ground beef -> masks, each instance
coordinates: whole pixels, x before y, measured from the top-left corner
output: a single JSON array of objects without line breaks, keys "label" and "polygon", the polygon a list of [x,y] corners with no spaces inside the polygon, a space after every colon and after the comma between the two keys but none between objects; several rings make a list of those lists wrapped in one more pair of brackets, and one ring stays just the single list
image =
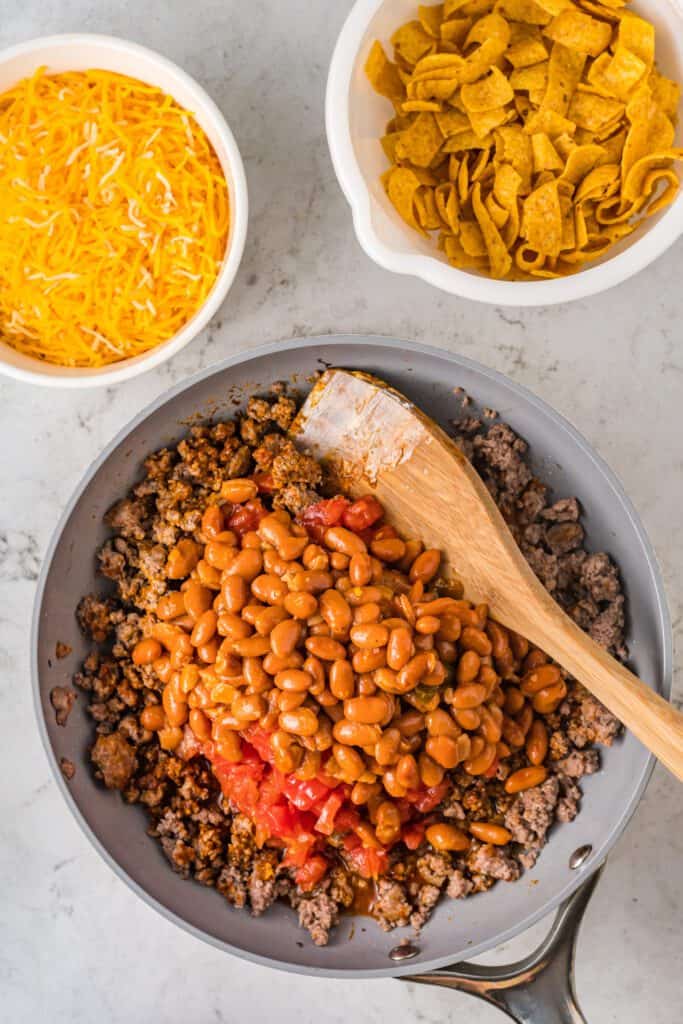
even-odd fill
[{"label": "ground beef", "polygon": [[502,491],[510,495],[519,496],[532,479],[532,474],[525,460],[528,449],[526,442],[515,434],[507,424],[500,423],[492,425],[485,433],[477,433],[473,440],[473,462],[481,461],[487,468],[486,480],[494,490],[494,497]]},{"label": "ground beef", "polygon": [[425,854],[417,859],[416,866],[418,872],[421,879],[430,884],[436,886],[442,886],[450,874],[452,866],[450,859],[446,854],[429,851]]},{"label": "ground beef", "polygon": [[232,818],[230,838],[230,843],[228,851],[230,862],[244,868],[249,867],[253,859],[255,847],[253,832],[253,825],[247,816],[242,814],[235,814]]},{"label": "ground beef", "polygon": [[414,906],[415,908],[411,914],[410,919],[410,924],[418,934],[430,916],[432,911],[439,899],[441,894],[441,886],[428,884],[420,887]]},{"label": "ground beef", "polygon": [[55,655],[58,660],[61,660],[67,657],[72,652],[72,648],[70,645],[60,641],[57,641],[55,648]]},{"label": "ground beef", "polygon": [[543,507],[539,510],[542,518],[547,521],[554,522],[577,522],[580,516],[580,508],[576,498],[573,497],[569,498],[564,498],[547,507]]},{"label": "ground beef", "polygon": [[339,915],[339,909],[335,901],[327,892],[318,891],[313,894],[301,899],[298,905],[299,924],[309,932],[314,943],[319,946],[327,945],[330,931],[338,921]]},{"label": "ground beef", "polygon": [[462,794],[460,788],[454,787],[447,795],[444,801],[440,807],[440,813],[444,818],[451,819],[455,822],[464,821],[466,817],[465,811],[461,801]]},{"label": "ground beef", "polygon": [[543,842],[553,821],[559,794],[559,783],[555,777],[550,777],[541,785],[522,792],[516,797],[505,817],[505,826],[510,832],[514,841],[523,845],[533,845]]},{"label": "ground beef", "polygon": [[142,639],[145,621],[141,616],[134,612],[127,613],[119,612],[112,615],[112,620],[115,624],[114,630],[115,636],[112,652],[115,658],[123,659],[127,653],[131,653],[136,644]]},{"label": "ground beef", "polygon": [[254,459],[260,471],[269,471],[276,456],[279,454],[286,443],[286,439],[280,434],[275,433],[271,433],[264,436],[259,446],[254,450],[253,455]]},{"label": "ground beef", "polygon": [[571,778],[580,778],[587,774],[592,774],[598,771],[600,766],[600,761],[598,751],[592,748],[585,750],[574,750],[566,757],[556,762],[554,766],[557,771]]},{"label": "ground beef", "polygon": [[582,748],[591,743],[598,743],[610,747],[621,731],[619,720],[591,694],[581,688],[578,695],[579,699],[578,704],[570,717],[567,732],[569,738],[576,747]]},{"label": "ground beef", "polygon": [[330,877],[329,892],[331,896],[341,907],[348,908],[354,903],[354,890],[349,875],[340,865],[333,867],[330,873]]},{"label": "ground beef", "polygon": [[67,781],[71,781],[75,775],[76,772],[76,768],[72,761],[63,756],[60,759],[60,769],[64,777]]},{"label": "ground beef", "polygon": [[259,854],[254,857],[249,878],[248,889],[252,915],[258,916],[265,912],[278,897],[277,855]]},{"label": "ground beef", "polygon": [[459,868],[452,871],[448,883],[446,891],[448,896],[453,899],[461,899],[467,897],[472,890],[473,886],[471,881],[464,872]]},{"label": "ground beef", "polygon": [[278,401],[274,403],[271,409],[270,417],[282,431],[288,430],[296,414],[297,409],[296,404],[292,399],[283,396]]},{"label": "ground beef", "polygon": [[97,643],[103,643],[107,640],[111,627],[110,621],[112,611],[115,607],[114,602],[108,599],[101,599],[91,594],[82,599],[78,606],[76,614],[80,626],[85,635]]},{"label": "ground beef", "polygon": [[105,522],[115,531],[124,537],[140,541],[145,538],[147,531],[146,521],[149,513],[149,503],[143,499],[136,499],[126,498],[116,503],[105,516]]},{"label": "ground beef", "polygon": [[136,767],[136,759],[134,751],[125,738],[119,731],[107,735],[98,737],[91,751],[91,759],[99,772],[106,788],[122,790],[126,787]]},{"label": "ground beef", "polygon": [[216,884],[216,888],[226,899],[229,903],[238,908],[242,908],[246,905],[248,896],[248,889],[244,874],[237,866],[231,863],[222,869]]},{"label": "ground beef", "polygon": [[613,601],[597,616],[588,629],[589,634],[596,643],[607,650],[614,650],[620,653],[626,653],[622,640],[625,622],[623,607],[623,598],[619,597]]},{"label": "ground beef", "polygon": [[305,484],[298,484],[289,484],[280,489],[274,503],[275,508],[283,508],[294,516],[298,516],[304,509],[320,500],[320,495]]},{"label": "ground beef", "polygon": [[58,725],[62,727],[66,726],[70,714],[77,697],[76,692],[72,689],[60,686],[56,686],[50,692],[50,701],[55,711],[55,719]]},{"label": "ground beef", "polygon": [[487,844],[481,845],[473,844],[473,848],[467,859],[467,864],[470,871],[486,875],[495,880],[514,881],[520,877],[520,867],[518,862],[501,848]]},{"label": "ground beef", "polygon": [[112,541],[107,541],[98,554],[100,572],[107,578],[116,581],[125,579],[127,545],[117,537]]},{"label": "ground beef", "polygon": [[580,546],[584,538],[584,532],[583,528],[579,523],[573,522],[558,522],[547,529],[545,536],[546,544],[554,555],[562,555],[566,554]]},{"label": "ground beef", "polygon": [[581,577],[581,584],[596,602],[610,602],[616,600],[621,595],[621,586],[616,568],[607,554],[602,553],[588,555],[582,566]]},{"label": "ground beef", "polygon": [[277,489],[293,483],[304,484],[313,488],[322,483],[322,471],[318,462],[311,456],[301,453],[291,441],[287,440],[282,446],[280,451],[273,461],[271,469],[274,484]]},{"label": "ground beef", "polygon": [[578,785],[570,778],[566,776],[560,775],[558,779],[561,794],[556,807],[555,815],[557,820],[561,822],[569,822],[575,819],[578,812],[581,795],[581,791]]},{"label": "ground beef", "polygon": [[388,878],[380,878],[377,883],[373,914],[382,929],[388,931],[394,928],[407,925],[410,919],[412,908],[407,898],[406,890],[402,884]]}]

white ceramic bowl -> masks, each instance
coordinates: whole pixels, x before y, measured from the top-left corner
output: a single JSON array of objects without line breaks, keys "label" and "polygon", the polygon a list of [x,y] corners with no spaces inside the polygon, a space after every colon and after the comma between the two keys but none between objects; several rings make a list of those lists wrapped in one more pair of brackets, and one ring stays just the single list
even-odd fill
[{"label": "white ceramic bowl", "polygon": [[138,375],[165,361],[189,343],[211,319],[225,298],[241,262],[246,236],[248,213],[247,185],[242,160],[233,135],[218,107],[203,89],[186,73],[166,58],[142,46],[114,37],[86,34],[67,34],[31,40],[0,52],[0,95],[44,64],[51,73],[96,68],[118,72],[159,87],[193,114],[213,145],[227,180],[230,206],[230,229],[225,258],[215,283],[205,302],[183,328],[167,341],[144,354],[97,369],[75,368],[56,366],[21,354],[5,344],[0,343],[0,372],[24,381],[56,387],[87,387],[109,385]]},{"label": "white ceramic bowl", "polygon": [[[634,234],[613,248],[608,256],[574,275],[554,280],[512,282],[500,281],[451,267],[437,249],[434,238],[423,239],[403,222],[389,201],[379,179],[388,165],[379,140],[394,109],[389,101],[375,93],[363,70],[372,42],[378,38],[391,56],[390,37],[397,27],[416,16],[418,0],[357,0],[344,24],[331,61],[326,94],[326,129],[333,163],[340,185],[352,209],[355,230],[362,248],[378,265],[398,273],[413,275],[451,294],[497,305],[535,306],[564,302],[592,295],[622,282],[659,257],[683,232],[683,192],[667,209],[647,220]],[[633,9],[655,25],[657,33],[657,63],[663,73],[683,83],[683,0],[636,0]]]}]

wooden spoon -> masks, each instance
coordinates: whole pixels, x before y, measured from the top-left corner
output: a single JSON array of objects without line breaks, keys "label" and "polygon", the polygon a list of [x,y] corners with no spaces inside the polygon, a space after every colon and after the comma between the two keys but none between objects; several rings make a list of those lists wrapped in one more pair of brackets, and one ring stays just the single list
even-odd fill
[{"label": "wooden spoon", "polygon": [[488,604],[492,617],[540,647],[606,705],[678,778],[683,780],[683,715],[597,645],[558,606],[529,567],[485,485],[461,451],[435,423],[398,392],[382,382],[363,373],[330,368],[315,385],[291,429],[296,443],[322,461],[345,494],[357,497],[372,490],[387,509],[390,519],[404,535],[419,537],[425,545],[443,551],[442,569],[463,581],[468,600]]}]

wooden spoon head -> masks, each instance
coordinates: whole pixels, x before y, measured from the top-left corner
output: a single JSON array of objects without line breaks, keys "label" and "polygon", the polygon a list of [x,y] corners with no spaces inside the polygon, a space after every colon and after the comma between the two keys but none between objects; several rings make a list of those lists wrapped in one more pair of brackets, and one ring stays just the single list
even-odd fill
[{"label": "wooden spoon head", "polygon": [[528,612],[520,614],[519,601],[522,595],[528,608],[529,586],[542,591],[527,565],[490,494],[471,464],[444,431],[404,396],[380,380],[360,372],[332,369],[326,371],[313,389],[293,425],[292,434],[299,445],[322,462],[337,487],[354,498],[372,491],[383,504],[391,521],[405,537],[415,537],[442,551],[445,575],[463,582],[468,598],[477,603],[487,603],[496,619],[523,633]]}]

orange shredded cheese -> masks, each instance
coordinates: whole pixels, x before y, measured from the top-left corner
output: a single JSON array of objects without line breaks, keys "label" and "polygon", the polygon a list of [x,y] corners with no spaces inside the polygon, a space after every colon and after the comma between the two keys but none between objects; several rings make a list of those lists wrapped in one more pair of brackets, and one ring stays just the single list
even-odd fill
[{"label": "orange shredded cheese", "polygon": [[0,339],[19,351],[52,363],[73,367],[98,367],[143,353],[173,336],[198,311],[214,284],[225,254],[229,227],[228,187],[215,151],[192,115],[159,89],[127,77],[100,70],[46,75],[43,68],[0,97]]}]

